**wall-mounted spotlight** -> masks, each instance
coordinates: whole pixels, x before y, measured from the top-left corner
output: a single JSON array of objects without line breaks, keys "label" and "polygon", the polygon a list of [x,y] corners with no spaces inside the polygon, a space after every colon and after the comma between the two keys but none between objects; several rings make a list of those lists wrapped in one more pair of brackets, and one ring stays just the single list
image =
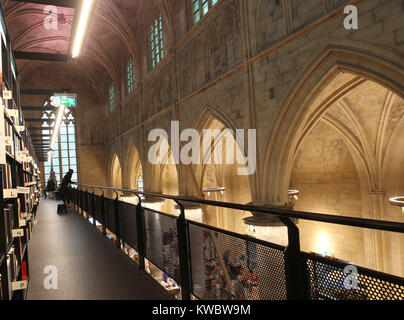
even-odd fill
[{"label": "wall-mounted spotlight", "polygon": [[398,197],[390,198],[389,201],[391,205],[396,206],[401,208],[403,215],[404,213],[404,196],[402,196]]},{"label": "wall-mounted spotlight", "polygon": [[225,190],[227,189],[224,187],[213,187],[211,188],[205,188],[201,191],[204,193],[208,193],[207,194],[209,197],[211,193],[215,192],[219,192],[223,195]]}]

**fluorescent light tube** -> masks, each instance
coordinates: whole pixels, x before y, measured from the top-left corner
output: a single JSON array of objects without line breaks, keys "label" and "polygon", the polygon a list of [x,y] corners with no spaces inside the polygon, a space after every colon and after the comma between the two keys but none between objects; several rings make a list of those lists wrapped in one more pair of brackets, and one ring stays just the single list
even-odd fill
[{"label": "fluorescent light tube", "polygon": [[78,57],[80,53],[83,42],[84,37],[87,26],[90,13],[94,0],[83,0],[83,1],[79,23],[76,32],[73,49],[72,56],[74,58]]},{"label": "fluorescent light tube", "polygon": [[50,148],[52,149],[58,135],[60,126],[64,115],[65,106],[61,105],[59,105],[58,115],[57,116],[54,128],[52,135],[51,143],[50,144]]}]

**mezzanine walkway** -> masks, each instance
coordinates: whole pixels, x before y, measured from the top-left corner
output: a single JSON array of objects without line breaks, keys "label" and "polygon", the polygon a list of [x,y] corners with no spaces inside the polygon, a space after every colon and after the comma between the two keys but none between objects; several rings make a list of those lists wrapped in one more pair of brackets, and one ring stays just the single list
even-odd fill
[{"label": "mezzanine walkway", "polygon": [[[167,298],[162,288],[139,269],[119,250],[115,248],[112,242],[105,237],[77,214],[73,213],[73,209],[69,209],[70,214],[62,215],[57,215],[57,205],[61,202],[42,199],[38,207],[35,224],[29,245],[29,265],[30,279],[28,295],[28,300],[104,300],[108,299],[115,300],[159,300]],[[57,268],[58,278],[58,290],[47,290],[44,286],[44,279],[48,276],[44,272],[44,268],[50,264]]]}]

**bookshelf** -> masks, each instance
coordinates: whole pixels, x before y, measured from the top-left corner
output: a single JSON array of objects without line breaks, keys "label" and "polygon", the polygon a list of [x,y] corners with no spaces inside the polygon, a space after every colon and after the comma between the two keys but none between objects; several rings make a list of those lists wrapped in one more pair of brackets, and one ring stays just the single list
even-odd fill
[{"label": "bookshelf", "polygon": [[0,68],[1,72],[0,113],[0,300],[25,300],[28,291],[29,275],[28,242],[31,236],[37,206],[39,201],[41,189],[37,160],[29,133],[20,107],[19,82],[18,74],[9,39],[2,7],[0,2],[0,41],[1,49]]}]

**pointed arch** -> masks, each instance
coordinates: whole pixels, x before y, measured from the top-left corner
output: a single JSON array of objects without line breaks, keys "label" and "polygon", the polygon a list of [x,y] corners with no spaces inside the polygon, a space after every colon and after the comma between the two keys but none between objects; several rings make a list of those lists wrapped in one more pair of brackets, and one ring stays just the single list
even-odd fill
[{"label": "pointed arch", "polygon": [[289,181],[292,168],[293,156],[299,139],[310,118],[315,114],[319,117],[328,109],[324,108],[321,112],[313,104],[327,85],[331,83],[339,74],[349,74],[371,80],[389,89],[402,97],[404,96],[404,66],[397,63],[400,59],[390,60],[381,55],[376,55],[377,49],[371,52],[356,48],[337,46],[328,46],[307,68],[297,82],[284,103],[284,107],[271,134],[266,150],[263,175],[262,187],[264,191],[263,196],[266,201],[286,201]]},{"label": "pointed arch", "polygon": [[111,156],[110,156],[108,172],[109,172],[108,176],[109,186],[115,187],[118,188],[122,188],[122,174],[121,163],[118,156],[115,152],[112,152]]},{"label": "pointed arch", "polygon": [[137,148],[133,142],[130,142],[125,162],[124,169],[124,185],[130,189],[138,189],[138,185],[139,177],[143,177],[143,167],[141,158]]}]

